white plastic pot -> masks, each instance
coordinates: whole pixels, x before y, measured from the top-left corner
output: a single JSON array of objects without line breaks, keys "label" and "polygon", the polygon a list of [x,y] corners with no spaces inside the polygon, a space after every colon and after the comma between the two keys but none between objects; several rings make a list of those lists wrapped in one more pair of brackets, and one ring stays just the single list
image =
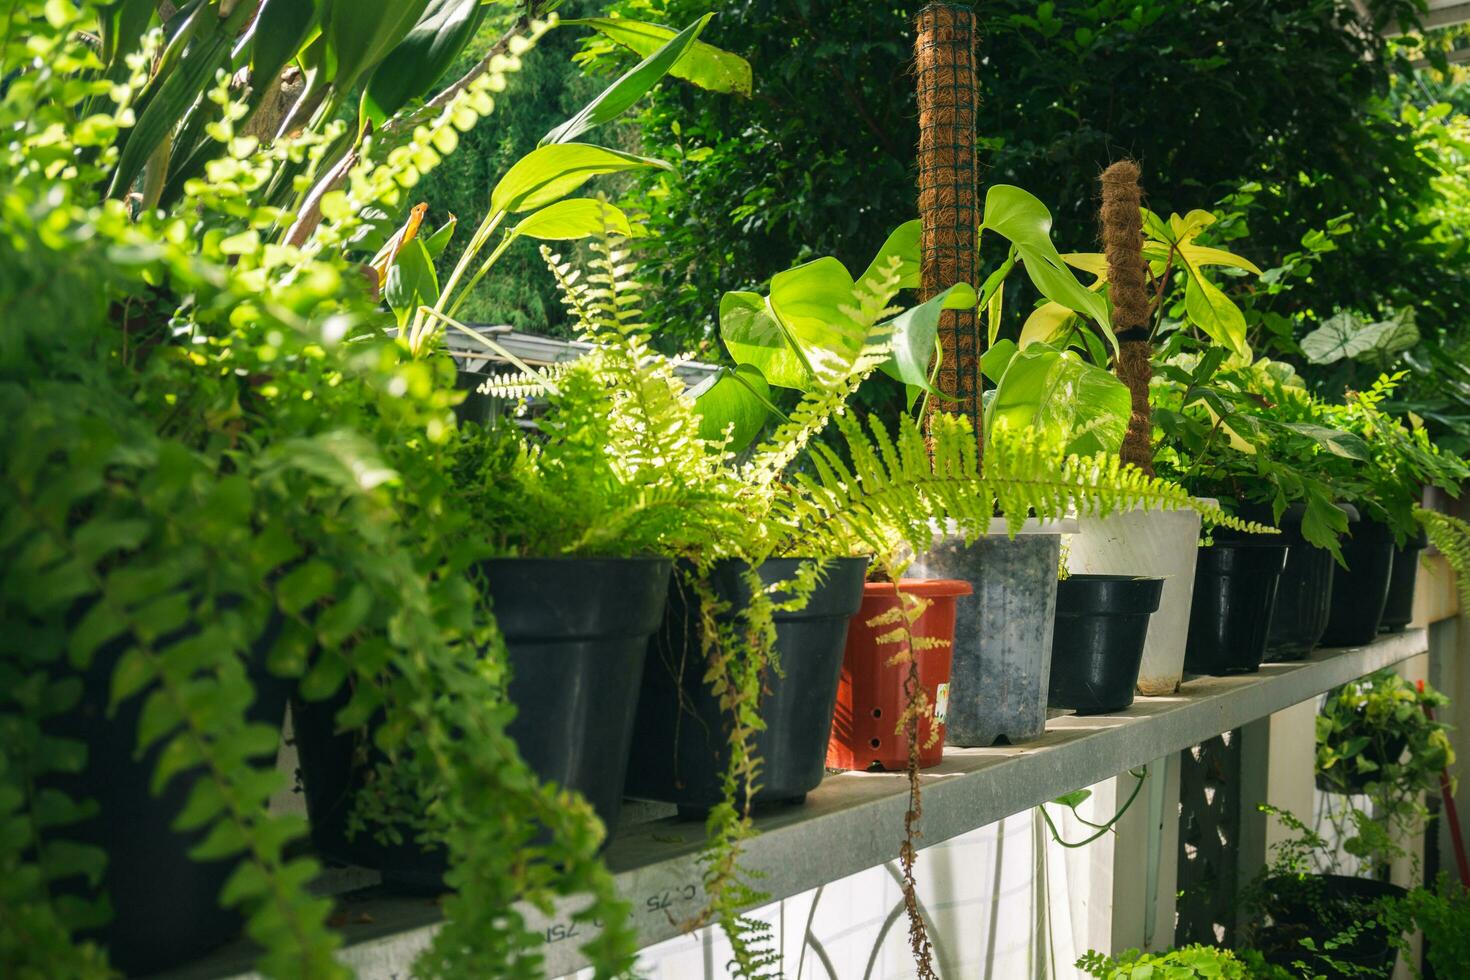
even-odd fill
[{"label": "white plastic pot", "polygon": [[1066,560],[1069,573],[1156,576],[1165,579],[1159,609],[1151,617],[1139,676],[1138,693],[1150,696],[1168,695],[1176,692],[1182,679],[1201,526],[1200,516],[1192,510],[1148,511],[1136,510],[1103,518],[1079,517],[1079,531],[1070,538]]}]

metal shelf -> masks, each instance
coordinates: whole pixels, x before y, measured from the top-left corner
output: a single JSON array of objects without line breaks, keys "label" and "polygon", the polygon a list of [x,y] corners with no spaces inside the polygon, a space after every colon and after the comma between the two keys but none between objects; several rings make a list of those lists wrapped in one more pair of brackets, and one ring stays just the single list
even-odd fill
[{"label": "metal shelf", "polygon": [[[1189,678],[1175,696],[1139,699],[1128,711],[1114,715],[1053,717],[1044,737],[1018,746],[946,750],[943,764],[924,773],[924,845],[940,842],[1170,754],[1306,700],[1363,675],[1427,652],[1427,632],[1415,630],[1384,637],[1366,647],[1319,650],[1309,661],[1266,665],[1252,676]],[[773,902],[897,858],[907,797],[904,774],[844,773],[829,776],[804,804],[757,817],[760,835],[749,843],[743,866],[763,875],[759,883]],[[697,858],[703,839],[702,823],[676,820],[666,809],[632,806],[606,855],[623,895],[633,903],[635,922],[646,945],[678,935],[679,922],[700,909],[703,896]],[[364,978],[407,980],[414,957],[428,942],[439,914],[435,901],[384,895],[378,888],[359,888],[339,894],[339,919],[346,941],[341,956]],[[559,976],[584,966],[578,933],[567,918],[547,918],[528,910],[526,918],[546,935],[546,976]],[[249,976],[250,951],[243,941],[170,976],[176,980]]]}]

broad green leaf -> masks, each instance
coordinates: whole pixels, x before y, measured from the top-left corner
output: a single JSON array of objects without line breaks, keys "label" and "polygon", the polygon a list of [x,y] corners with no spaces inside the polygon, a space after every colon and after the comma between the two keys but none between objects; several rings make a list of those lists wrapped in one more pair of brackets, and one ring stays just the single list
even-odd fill
[{"label": "broad green leaf", "polygon": [[880,367],[884,373],[913,388],[939,395],[930,382],[931,363],[935,357],[938,328],[943,309],[967,309],[975,304],[975,292],[969,285],[961,283],[945,290],[929,300],[907,310],[890,321],[893,351],[889,359]]},{"label": "broad green leaf", "polygon": [[1075,317],[1075,312],[1057,303],[1048,301],[1033,310],[1024,323],[1019,338],[1018,346],[1023,349],[1035,343],[1042,343],[1055,346],[1061,342],[1068,332],[1070,323]]},{"label": "broad green leaf", "polygon": [[770,388],[758,368],[743,363],[734,369],[724,368],[689,391],[700,415],[699,433],[701,438],[712,442],[723,438],[728,428],[731,432],[730,450],[737,452],[751,443],[760,432],[770,414]]},{"label": "broad green leaf", "polygon": [[990,346],[997,342],[1004,306],[1004,281],[1002,280],[992,292],[986,305],[986,321],[987,325],[986,346]]},{"label": "broad green leaf", "polygon": [[1131,397],[1126,386],[1106,370],[1088,363],[1071,351],[1058,351],[1040,343],[1017,352],[1010,360],[987,408],[985,419],[987,435],[999,424],[1014,432],[1030,427],[1041,433],[1054,433],[1064,439],[1067,451],[1081,454],[1116,453],[1121,445],[1131,410]]},{"label": "broad green leaf", "polygon": [[439,287],[433,263],[421,240],[415,238],[404,246],[389,269],[384,290],[384,298],[394,313],[399,327],[404,328],[421,305],[431,306],[438,301]]},{"label": "broad green leaf", "polygon": [[1246,359],[1252,357],[1246,339],[1246,325],[1243,313],[1231,300],[1202,274],[1186,257],[1185,266],[1188,273],[1185,294],[1185,308],[1189,319],[1217,343]]},{"label": "broad green leaf", "polygon": [[1193,209],[1183,216],[1176,214],[1171,214],[1168,225],[1171,235],[1170,241],[1181,244],[1189,241],[1198,235],[1200,231],[1212,224],[1217,220],[1213,213],[1199,209]]},{"label": "broad green leaf", "polygon": [[721,339],[736,364],[756,368],[768,383],[779,387],[804,390],[810,385],[811,378],[805,367],[801,356],[771,312],[765,298],[753,292],[731,291],[722,296],[719,313]]},{"label": "broad green leaf", "polygon": [[1187,262],[1197,267],[1214,265],[1240,269],[1259,276],[1262,271],[1248,259],[1224,250],[1195,244],[1190,242],[1179,244],[1178,250]]},{"label": "broad green leaf", "polygon": [[1105,280],[1107,275],[1107,265],[1106,256],[1102,253],[1066,253],[1061,257],[1068,265],[1093,274],[1100,280]]},{"label": "broad green leaf", "polygon": [[788,338],[820,383],[843,378],[863,347],[867,331],[843,310],[855,307],[853,279],[841,262],[831,257],[823,257],[778,274],[771,279],[769,307]]},{"label": "broad green leaf", "polygon": [[1050,213],[1038,199],[1020,188],[1004,184],[992,186],[987,193],[983,227],[999,234],[1015,244],[1029,278],[1044,297],[1089,317],[1111,331],[1110,317],[1105,299],[1081,285],[1057,250],[1050,237],[1052,219]]},{"label": "broad green leaf", "polygon": [[600,234],[606,230],[627,237],[632,235],[630,224],[624,212],[614,206],[596,199],[580,198],[555,202],[523,219],[511,230],[514,235],[546,240],[573,240]]},{"label": "broad green leaf", "polygon": [[362,118],[380,126],[402,107],[428,93],[465,47],[483,20],[486,9],[479,0],[429,0],[422,14],[404,37],[372,71],[363,92],[361,107]]},{"label": "broad green leaf", "polygon": [[443,252],[452,239],[457,223],[457,218],[451,213],[447,221],[424,240],[424,246],[431,258],[438,258]]},{"label": "broad green leaf", "polygon": [[319,7],[317,0],[265,0],[257,19],[250,48],[252,89],[262,96],[289,63],[293,61],[318,25]]},{"label": "broad green leaf", "polygon": [[[698,40],[673,66],[669,73],[705,89],[722,93],[749,96],[752,90],[752,75],[749,63],[739,56]],[[667,27],[626,18],[587,18],[563,20],[563,24],[589,27],[644,58],[656,51],[674,37],[676,32]]]},{"label": "broad green leaf", "polygon": [[980,358],[981,373],[993,383],[998,384],[1005,374],[1007,368],[1018,351],[1016,343],[1008,339],[1003,339],[988,349]]},{"label": "broad green leaf", "polygon": [[1370,456],[1368,444],[1356,434],[1312,423],[1296,422],[1277,423],[1285,428],[1310,438],[1332,454],[1346,458],[1360,460],[1368,460]]},{"label": "broad green leaf", "polygon": [[1350,358],[1384,358],[1412,347],[1419,342],[1420,336],[1412,308],[1399,312],[1387,320],[1371,323],[1349,312],[1339,313],[1323,322],[1321,326],[1304,337],[1301,342],[1303,351],[1312,364],[1327,364]]},{"label": "broad green leaf", "polygon": [[327,75],[339,93],[350,93],[360,79],[375,68],[407,35],[425,11],[428,0],[324,0],[322,14],[322,35],[325,41],[325,65]]},{"label": "broad green leaf", "polygon": [[589,129],[614,119],[633,105],[664,78],[691,50],[714,13],[707,13],[664,43],[585,106],[576,114],[551,130],[540,141],[541,145],[570,142]]},{"label": "broad green leaf", "polygon": [[595,176],[646,168],[673,169],[666,162],[588,144],[564,143],[540,147],[524,156],[505,173],[492,192],[491,206],[494,211],[521,212],[545,206],[572,192]]},{"label": "broad green leaf", "polygon": [[861,277],[860,281],[874,277],[880,270],[885,269],[893,256],[898,256],[900,260],[900,273],[899,288],[918,289],[921,284],[921,267],[920,250],[922,227],[920,219],[914,219],[901,225],[889,235]]}]

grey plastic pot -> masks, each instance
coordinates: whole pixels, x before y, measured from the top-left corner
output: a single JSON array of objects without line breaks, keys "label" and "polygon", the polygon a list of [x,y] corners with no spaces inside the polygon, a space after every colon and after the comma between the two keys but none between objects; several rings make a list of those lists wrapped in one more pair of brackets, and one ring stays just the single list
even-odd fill
[{"label": "grey plastic pot", "polygon": [[946,744],[963,747],[989,746],[1002,739],[1012,743],[1039,737],[1045,730],[1061,535],[1074,529],[1059,522],[1042,523],[1031,520],[1013,540],[1006,535],[1004,522],[994,521],[989,534],[969,546],[957,535],[937,534],[930,551],[918,558],[909,573],[919,578],[958,579],[972,584],[975,598],[959,606],[955,630]]}]

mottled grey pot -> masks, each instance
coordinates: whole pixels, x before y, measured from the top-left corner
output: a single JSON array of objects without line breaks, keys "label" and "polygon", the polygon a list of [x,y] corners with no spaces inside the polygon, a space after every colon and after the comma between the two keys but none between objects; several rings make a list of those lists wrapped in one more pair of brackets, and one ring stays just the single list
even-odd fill
[{"label": "mottled grey pot", "polygon": [[1044,530],[1007,538],[1003,533],[986,536],[967,546],[960,537],[937,536],[930,551],[917,560],[910,572],[914,577],[960,579],[974,587],[974,600],[960,604],[955,632],[946,744],[964,747],[990,746],[1002,737],[1013,743],[1041,736],[1045,728],[1061,537],[1061,533]]}]

